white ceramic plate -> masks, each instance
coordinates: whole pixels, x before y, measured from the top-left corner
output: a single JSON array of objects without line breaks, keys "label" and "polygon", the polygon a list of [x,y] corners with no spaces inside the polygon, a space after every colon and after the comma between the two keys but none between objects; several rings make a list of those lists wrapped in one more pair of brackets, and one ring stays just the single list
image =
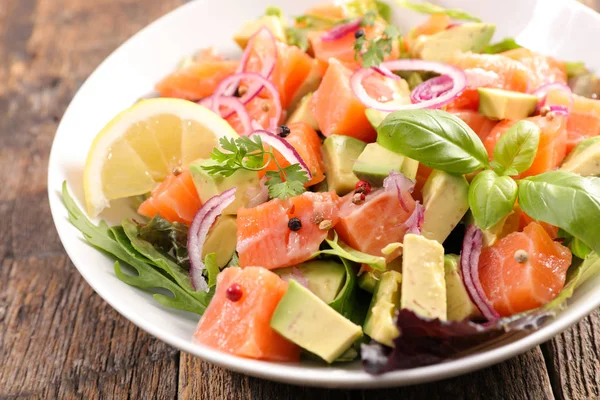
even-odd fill
[{"label": "white ceramic plate", "polygon": [[[50,158],[48,176],[49,197],[53,218],[64,247],[79,271],[96,292],[120,313],[145,331],[177,348],[229,369],[258,377],[303,385],[337,387],[380,387],[413,384],[445,378],[488,366],[523,352],[555,335],[575,323],[600,305],[600,276],[579,288],[570,305],[558,318],[536,332],[523,337],[512,337],[482,352],[451,362],[373,377],[362,371],[359,364],[338,364],[331,367],[315,363],[282,364],[243,359],[193,344],[190,340],[197,322],[197,316],[164,308],[154,301],[150,294],[124,284],[114,276],[113,260],[90,247],[83,241],[78,231],[69,224],[66,211],[59,197],[62,182],[67,179],[70,191],[81,205],[83,196],[81,177],[87,151],[95,135],[115,114],[131,105],[139,97],[151,91],[155,82],[174,69],[180,59],[200,48],[214,46],[221,52],[233,55],[240,54],[230,37],[241,24],[262,14],[266,6],[274,3],[282,7],[287,15],[300,15],[308,7],[323,0],[221,0],[217,1],[197,0],[181,7],[145,28],[110,55],[82,86],[64,115],[55,138]],[[438,3],[447,7],[461,8],[498,25],[496,39],[513,36],[523,45],[544,53],[570,60],[582,60],[595,70],[600,70],[600,54],[595,40],[600,37],[600,16],[577,3],[558,0],[513,0],[493,1],[471,0],[446,0]],[[424,19],[422,15],[396,10],[396,20],[406,30]],[[101,216],[114,224],[119,222],[125,209],[116,204]]]}]

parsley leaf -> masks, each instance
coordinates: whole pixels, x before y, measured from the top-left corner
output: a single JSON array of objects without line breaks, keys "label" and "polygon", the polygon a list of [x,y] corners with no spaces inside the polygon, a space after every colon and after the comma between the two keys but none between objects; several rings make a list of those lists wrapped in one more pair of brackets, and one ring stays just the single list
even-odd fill
[{"label": "parsley leaf", "polygon": [[[266,174],[267,180],[265,184],[268,188],[270,198],[275,198],[284,199],[302,194],[305,190],[304,183],[308,182],[308,177],[305,171],[301,169],[300,164],[293,164],[284,168],[283,168],[278,171],[268,171]],[[284,181],[282,178],[282,174],[285,179]]]},{"label": "parsley leaf", "polygon": [[308,175],[297,163],[283,168],[279,165],[272,151],[265,149],[260,136],[228,138],[221,138],[220,143],[222,150],[216,147],[211,153],[211,158],[219,164],[202,166],[210,175],[230,176],[240,169],[252,171],[264,170],[273,161],[278,170],[266,172],[266,184],[270,197],[283,199],[299,195],[305,191],[304,183],[308,182]]},{"label": "parsley leaf", "polygon": [[[393,25],[388,25],[380,37],[370,40],[363,35],[356,39],[354,46],[355,55],[355,59],[362,58],[362,66],[367,68],[381,64],[384,60],[384,58],[392,52],[394,40],[398,38],[400,34],[398,28]],[[376,16],[376,12],[367,12],[363,18],[361,26],[373,26]]]}]

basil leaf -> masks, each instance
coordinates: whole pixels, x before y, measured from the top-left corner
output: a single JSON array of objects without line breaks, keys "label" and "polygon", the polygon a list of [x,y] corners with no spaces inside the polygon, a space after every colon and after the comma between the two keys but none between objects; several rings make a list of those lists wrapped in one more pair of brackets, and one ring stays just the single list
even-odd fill
[{"label": "basil leaf", "polygon": [[471,183],[468,196],[469,204],[477,226],[482,229],[488,229],[497,223],[512,211],[517,197],[518,188],[516,182],[511,178],[507,176],[500,176],[491,170],[487,170],[478,174]]},{"label": "basil leaf", "polygon": [[501,136],[496,145],[494,151],[494,158],[491,165],[494,170],[500,175],[509,175],[514,176],[525,171],[531,167],[536,155],[540,137],[540,128],[532,122],[523,120],[513,125]]},{"label": "basil leaf", "polygon": [[478,18],[458,9],[446,9],[440,6],[431,3],[425,2],[414,2],[402,0],[396,0],[396,4],[401,7],[407,8],[412,10],[418,12],[426,14],[444,14],[454,19],[461,20],[466,20],[476,22],[480,22],[482,21]]},{"label": "basil leaf", "polygon": [[585,177],[566,171],[551,171],[536,176],[521,180],[519,186],[519,204],[522,210],[532,218],[557,226],[585,243],[597,253],[600,253],[600,200],[600,178],[592,177]]},{"label": "basil leaf", "polygon": [[382,146],[390,150],[417,160],[423,164],[432,168],[455,174],[467,174],[484,168],[489,165],[487,152],[480,139],[470,127],[456,116],[441,110],[434,110],[421,109],[417,110],[404,110],[396,111],[387,116],[377,129],[378,135],[377,142]]},{"label": "basil leaf", "polygon": [[504,52],[510,50],[517,49],[522,47],[512,38],[506,38],[501,41],[487,46],[486,46],[482,53],[492,54],[496,54]]}]

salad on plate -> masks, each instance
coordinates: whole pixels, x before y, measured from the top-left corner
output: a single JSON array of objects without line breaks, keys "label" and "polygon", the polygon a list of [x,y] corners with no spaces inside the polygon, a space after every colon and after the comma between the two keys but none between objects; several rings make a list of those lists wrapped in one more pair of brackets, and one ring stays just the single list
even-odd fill
[{"label": "salad on plate", "polygon": [[[192,341],[242,357],[291,363],[307,358],[333,364],[361,359],[365,370],[373,374],[431,364],[462,356],[509,333],[537,329],[564,307],[576,288],[600,268],[600,80],[581,63],[559,60],[522,47],[511,37],[492,44],[495,27],[463,11],[422,3],[358,0],[337,4],[322,4],[289,21],[276,6],[240,28],[234,39],[243,52],[239,59],[230,59],[208,48],[183,59],[174,71],[156,83],[157,96],[142,99],[115,117],[95,136],[83,172],[86,214],[79,209],[63,183],[63,199],[71,221],[89,244],[115,258],[114,273],[122,282],[150,292],[160,305],[197,314],[200,318]],[[139,215],[114,226],[91,223],[116,199],[128,199]],[[393,7],[427,14],[426,22],[406,32],[391,22]]]}]

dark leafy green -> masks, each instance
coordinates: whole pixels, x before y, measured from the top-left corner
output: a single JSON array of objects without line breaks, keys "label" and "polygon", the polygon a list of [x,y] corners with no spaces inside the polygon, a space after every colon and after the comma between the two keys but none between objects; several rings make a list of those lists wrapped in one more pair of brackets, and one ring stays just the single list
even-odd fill
[{"label": "dark leafy green", "polygon": [[380,145],[390,150],[414,159],[432,168],[455,174],[467,174],[485,168],[489,165],[487,152],[481,141],[473,130],[459,118],[445,111],[437,110],[420,109],[418,110],[403,110],[394,112],[387,116],[377,129],[378,134],[377,141]]},{"label": "dark leafy green", "polygon": [[503,218],[512,212],[517,196],[518,188],[516,183],[510,176],[500,176],[491,170],[485,170],[477,175],[470,185],[468,198],[471,211],[478,227],[484,230],[489,228],[496,224]]},{"label": "dark leafy green", "polygon": [[342,315],[350,320],[355,313],[356,305],[356,274],[351,262],[343,258],[340,259],[344,265],[346,273],[345,276],[345,282],[334,300],[329,305]]},{"label": "dark leafy green", "polygon": [[501,41],[487,46],[486,47],[483,52],[489,54],[495,54],[504,52],[510,50],[517,49],[523,47],[516,43],[515,38],[506,38]]},{"label": "dark leafy green", "polygon": [[[83,234],[86,241],[94,247],[115,256],[118,260],[114,267],[116,276],[122,281],[133,286],[144,289],[163,289],[171,293],[172,297],[159,293],[154,293],[153,297],[160,303],[166,306],[201,314],[205,311],[208,301],[203,302],[192,296],[170,278],[152,266],[148,260],[144,263],[144,258],[138,254],[128,241],[123,229],[111,229],[102,221],[97,227],[88,220],[77,206],[68,192],[65,181],[63,183],[62,198],[69,215],[69,222]],[[137,271],[137,275],[131,275],[122,271],[119,261],[123,262],[130,266]]]},{"label": "dark leafy green", "polygon": [[522,210],[535,220],[539,220],[557,226],[580,240],[598,253],[600,252],[600,196],[600,178],[592,177],[582,177],[574,173],[563,171],[552,171],[521,180],[519,184],[519,203]]},{"label": "dark leafy green", "polygon": [[464,11],[457,9],[447,9],[437,5],[431,3],[425,2],[414,2],[402,0],[396,0],[395,3],[401,7],[407,8],[420,13],[429,14],[444,14],[454,19],[460,20],[464,20],[476,22],[481,22],[480,19]]},{"label": "dark leafy green", "polygon": [[187,246],[188,229],[186,225],[178,222],[172,223],[164,219],[157,214],[157,215],[146,224],[139,224],[137,227],[139,238],[149,243],[162,253],[168,256],[184,268],[189,269],[189,260]]},{"label": "dark leafy green", "polygon": [[540,134],[540,128],[535,124],[529,121],[524,120],[518,122],[512,126],[501,136],[496,145],[494,151],[494,158],[491,164],[492,167],[498,174],[503,175],[515,176],[529,169],[533,163],[538,149]]},{"label": "dark leafy green", "polygon": [[394,350],[374,341],[361,346],[361,355],[364,369],[371,374],[375,374],[433,364],[460,357],[465,352],[499,338],[506,333],[538,329],[549,319],[557,316],[566,306],[575,289],[589,278],[600,273],[600,258],[594,252],[581,263],[571,268],[568,274],[565,287],[555,299],[540,308],[522,313],[487,324],[476,324],[467,319],[460,321],[443,321],[421,317],[406,309],[398,311],[396,323],[401,335],[394,340]]}]

